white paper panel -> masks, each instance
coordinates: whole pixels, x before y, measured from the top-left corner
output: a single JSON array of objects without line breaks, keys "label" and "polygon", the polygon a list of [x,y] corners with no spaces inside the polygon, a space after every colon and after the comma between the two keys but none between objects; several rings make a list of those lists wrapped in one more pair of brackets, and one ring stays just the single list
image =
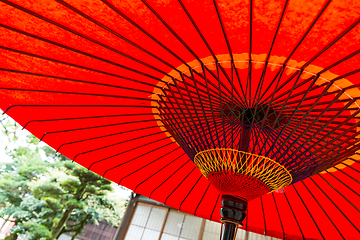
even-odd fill
[{"label": "white paper panel", "polygon": [[183,228],[181,232],[181,237],[184,238],[191,240],[198,240],[199,235],[202,221],[202,219],[200,218],[189,215],[186,215],[185,218]]},{"label": "white paper panel", "polygon": [[185,214],[178,212],[174,210],[171,210],[169,213],[165,226],[164,231],[164,233],[167,233],[171,235],[179,236],[180,232],[182,228],[183,223]]},{"label": "white paper panel", "polygon": [[153,208],[151,211],[149,219],[145,227],[153,230],[161,231],[162,226],[164,222],[167,210],[158,208]]},{"label": "white paper panel", "polygon": [[161,239],[162,240],[178,240],[178,237],[173,236],[165,233],[163,233]]},{"label": "white paper panel", "polygon": [[131,224],[128,230],[126,235],[125,240],[137,240],[141,239],[141,237],[144,231],[144,228],[132,225]]},{"label": "white paper panel", "polygon": [[155,231],[150,229],[145,229],[144,233],[141,239],[142,240],[157,240],[159,239],[160,233],[159,231]]},{"label": "white paper panel", "polygon": [[206,220],[205,227],[204,231],[214,233],[218,233],[216,234],[220,235],[221,228],[221,224],[216,222],[211,222],[213,221]]},{"label": "white paper panel", "polygon": [[149,217],[150,212],[151,208],[151,207],[143,205],[138,204],[135,212],[132,219],[131,224],[134,225],[145,227],[146,224]]},{"label": "white paper panel", "polygon": [[271,237],[258,234],[250,232],[249,233],[249,238],[247,239],[252,240],[269,240],[273,239],[274,240],[278,238],[273,238]]},{"label": "white paper panel", "polygon": [[[236,240],[241,240],[245,239],[245,234],[246,232],[244,230],[240,229],[238,229],[236,237]],[[249,240],[251,240],[250,238]]]},{"label": "white paper panel", "polygon": [[218,233],[213,233],[207,232],[205,231],[203,235],[202,240],[219,240],[220,236],[220,234]]}]

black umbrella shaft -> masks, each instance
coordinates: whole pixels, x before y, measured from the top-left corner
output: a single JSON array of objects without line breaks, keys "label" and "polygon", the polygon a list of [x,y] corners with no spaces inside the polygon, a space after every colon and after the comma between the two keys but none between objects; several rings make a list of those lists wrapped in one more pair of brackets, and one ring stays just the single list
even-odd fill
[{"label": "black umbrella shaft", "polygon": [[220,240],[235,240],[237,231],[237,225],[233,223],[228,222],[224,222],[223,224],[222,222],[221,236]]},{"label": "black umbrella shaft", "polygon": [[220,240],[234,240],[237,232],[238,226],[243,226],[241,222],[245,219],[247,206],[247,201],[230,195],[222,195],[222,198],[220,212],[221,217],[220,219],[221,223],[222,221],[221,236]]},{"label": "black umbrella shaft", "polygon": [[247,126],[243,126],[242,129],[240,143],[240,150],[246,152],[248,152],[249,146],[249,142],[251,135],[251,128]]}]

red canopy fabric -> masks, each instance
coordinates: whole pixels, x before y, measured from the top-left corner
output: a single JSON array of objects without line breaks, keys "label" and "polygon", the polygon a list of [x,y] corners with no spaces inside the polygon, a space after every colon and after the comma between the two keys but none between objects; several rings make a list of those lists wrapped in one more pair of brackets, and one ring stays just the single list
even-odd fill
[{"label": "red canopy fabric", "polygon": [[[182,211],[215,221],[219,221],[220,194],[214,189],[168,132],[160,118],[159,103],[161,92],[175,81],[182,83],[181,76],[195,74],[197,79],[202,73],[223,69],[222,78],[237,68],[240,81],[248,90],[244,97],[256,98],[257,87],[261,85],[264,100],[274,96],[284,105],[295,108],[300,101],[300,110],[308,113],[324,125],[328,122],[329,141],[334,138],[338,145],[334,167],[291,185],[253,200],[249,204],[244,229],[273,237],[291,239],[360,239],[360,209],[360,166],[357,152],[359,121],[359,70],[360,2],[348,0],[326,1],[322,0],[302,1],[260,0],[228,1],[154,0],[132,1],[97,0],[87,1],[68,0],[44,1],[0,0],[0,108],[40,139],[83,166],[113,181],[144,195]],[[240,84],[225,83],[221,87],[230,89],[233,85],[240,92]],[[274,83],[281,69],[283,76],[277,89]],[[215,94],[216,85],[209,89]],[[261,77],[266,68],[266,77]],[[291,96],[285,105],[286,96]]]}]

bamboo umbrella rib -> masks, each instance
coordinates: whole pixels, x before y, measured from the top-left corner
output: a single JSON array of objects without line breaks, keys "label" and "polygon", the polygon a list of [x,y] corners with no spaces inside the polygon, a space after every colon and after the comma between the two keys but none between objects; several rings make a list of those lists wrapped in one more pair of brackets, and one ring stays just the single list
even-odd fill
[{"label": "bamboo umbrella rib", "polygon": [[[142,181],[138,184],[136,186],[134,189],[135,193],[136,192],[138,187],[144,183],[157,174],[173,163],[178,160],[185,156],[185,153],[184,153],[179,156],[175,158],[169,162],[161,168],[152,174],[144,180]],[[188,161],[183,164],[185,165]]]},{"label": "bamboo umbrella rib", "polygon": [[164,204],[167,204],[167,202],[169,198],[178,188],[190,175],[196,168],[195,165],[194,167],[182,180],[174,189],[166,198],[164,202]]},{"label": "bamboo umbrella rib", "polygon": [[322,232],[321,231],[314,218],[310,212],[308,208],[298,192],[295,186],[296,185],[291,185],[295,191],[297,196],[298,196],[304,206],[312,220],[316,227],[319,233],[324,240],[325,240],[325,239]]},{"label": "bamboo umbrella rib", "polygon": [[209,188],[211,184],[209,183],[206,189],[199,202],[197,205],[197,207],[195,209],[194,215],[196,215],[198,209],[201,203],[202,203],[205,196],[208,191]]},{"label": "bamboo umbrella rib", "polygon": [[[156,77],[146,73],[126,66],[106,59],[101,57],[96,56],[74,48],[49,40],[27,32],[4,25],[0,23],[0,27],[6,28],[7,29],[38,40],[51,44],[60,48],[65,49],[72,52],[77,53],[90,58],[118,67],[131,72],[137,73],[137,74],[151,78],[152,79],[159,80],[161,80]],[[167,75],[167,73],[156,69],[156,68],[151,67],[147,64],[139,61],[135,61],[137,62],[161,73]]]},{"label": "bamboo umbrella rib", "polygon": [[31,123],[42,122],[64,121],[80,120],[84,119],[88,119],[107,118],[118,117],[137,116],[153,116],[158,114],[150,113],[138,113],[136,114],[128,114],[110,115],[105,115],[93,116],[75,117],[65,118],[47,119],[34,119],[29,121],[24,125],[23,129],[24,129],[30,125]]},{"label": "bamboo umbrella rib", "polygon": [[333,174],[327,170],[326,171],[327,173],[339,182],[348,189],[359,197],[360,197],[360,194],[359,193],[355,191],[346,184]]},{"label": "bamboo umbrella rib", "polygon": [[289,201],[287,196],[285,190],[283,190],[283,193],[287,202],[287,203],[290,208],[292,214],[295,220],[301,234],[303,240],[304,239],[305,239],[304,233],[303,232],[300,226],[298,219],[297,219],[293,209],[291,205],[290,201]]},{"label": "bamboo umbrella rib", "polygon": [[188,198],[192,191],[193,191],[195,187],[202,177],[202,175],[199,175],[201,176],[197,179],[199,180],[196,180],[195,184],[191,187],[190,191],[186,194],[185,198],[181,201],[179,208],[180,212],[181,210],[181,208],[186,199]]},{"label": "bamboo umbrella rib", "polygon": [[[27,75],[33,76],[37,76],[41,77],[57,79],[57,80],[61,80],[73,82],[86,83],[86,84],[103,86],[107,87],[123,89],[132,90],[138,90],[139,92],[139,89],[131,88],[117,85],[101,83],[99,82],[94,82],[76,79],[60,77],[58,76],[48,75],[30,72],[23,71],[10,69],[0,68],[0,71],[10,72]],[[155,88],[162,89],[160,87],[150,83],[142,82],[138,80],[131,79],[131,81],[135,81],[135,82],[150,86],[150,87]],[[128,80],[130,79],[125,79],[125,78],[123,79]]]},{"label": "bamboo umbrella rib", "polygon": [[190,159],[186,160],[188,161],[185,161],[183,165],[182,165],[174,172],[162,182],[155,188],[152,190],[149,196],[150,196],[151,199],[151,197],[157,189],[158,189],[172,177],[181,170],[184,166],[188,164],[192,164]]},{"label": "bamboo umbrella rib", "polygon": [[[118,153],[105,158],[99,159],[101,160],[97,160],[93,162],[92,162],[88,168],[88,170],[95,164],[97,164],[104,161],[108,160],[114,157],[116,157],[125,153],[126,153],[139,149],[139,148],[147,146],[167,139],[170,137],[166,137],[154,141],[150,143],[146,143],[132,148]],[[171,143],[169,143],[160,147],[160,148],[153,149],[151,152],[158,150],[159,149],[169,145],[173,143],[172,141]],[[115,167],[105,170],[108,171],[114,169]],[[126,162],[125,163],[129,162],[135,159],[131,159]],[[150,152],[145,153],[147,154],[150,153]],[[120,166],[119,164],[118,166]]]},{"label": "bamboo umbrella rib", "polygon": [[308,188],[304,182],[303,181],[301,182],[306,189],[310,194],[315,201],[316,201],[317,205],[321,208],[323,212],[326,216],[337,231],[341,237],[341,238],[345,240],[345,239],[342,234],[334,223],[332,219],[330,218],[328,214],[318,201],[313,194]]},{"label": "bamboo umbrella rib", "polygon": [[[125,164],[133,161],[148,154],[156,151],[161,149],[162,148],[166,147],[172,144],[174,144],[174,142],[170,142],[170,143],[164,145],[160,147],[154,149],[150,151],[135,158],[134,158],[122,163],[115,166],[106,170],[103,174],[102,176],[104,177],[106,173]],[[107,160],[114,157],[124,153],[125,152],[122,152],[100,160],[98,160],[91,164],[98,163],[101,161]],[[152,144],[157,142],[159,141],[155,141],[153,142],[146,145]],[[160,139],[163,140],[165,139]]]},{"label": "bamboo umbrella rib", "polygon": [[[90,96],[103,97],[116,98],[127,99],[142,100],[154,102],[157,102],[157,100],[145,98],[137,97],[126,96],[116,95],[97,94],[93,93],[73,92],[53,91],[48,90],[32,89],[26,89],[12,88],[0,87],[0,89],[10,91],[15,91],[32,92],[36,92],[54,94],[61,94],[68,95],[66,94],[77,95],[81,95]],[[132,91],[136,91],[144,93],[151,93],[151,92],[140,90],[132,89]]]},{"label": "bamboo umbrella rib", "polygon": [[[261,84],[263,84],[263,82],[265,78],[266,71],[268,62],[269,59],[273,48],[276,40],[276,38],[280,29],[281,24],[283,20],[287,6],[288,6],[289,0],[286,0],[280,17],[279,22],[276,29],[271,45],[265,61],[265,63],[262,74],[260,80]],[[259,93],[258,102],[260,99],[262,86],[261,85]],[[258,87],[256,91],[255,98],[256,98],[259,87],[259,84]],[[265,92],[267,92],[266,90]]]},{"label": "bamboo umbrella rib", "polygon": [[[338,210],[346,219],[356,230],[356,231],[360,232],[360,231],[354,224],[341,210],[333,201],[323,190],[323,189],[319,187],[317,183],[314,181],[312,177],[310,177],[310,179],[316,186],[326,197],[326,198],[330,200],[330,201]],[[304,182],[303,184],[306,186]]]},{"label": "bamboo umbrella rib", "polygon": [[218,202],[220,198],[220,195],[222,194],[218,194],[218,196],[212,211],[210,216],[210,220],[214,219],[212,218],[214,217],[212,217],[216,208],[218,204]]},{"label": "bamboo umbrella rib", "polygon": [[41,142],[45,137],[45,136],[49,136],[50,134],[54,134],[68,132],[78,131],[83,130],[87,130],[97,128],[108,127],[121,125],[135,123],[153,122],[155,122],[160,121],[157,119],[150,119],[148,120],[134,121],[119,123],[109,124],[96,126],[86,127],[70,129],[57,131],[47,132],[44,133],[40,139]]},{"label": "bamboo umbrella rib", "polygon": [[304,34],[298,42],[293,50],[287,58],[284,63],[286,65],[287,63],[298,48],[309,33],[319,19],[326,9],[330,4],[332,0],[328,0],[323,6],[321,10],[319,11],[317,15],[309,26],[305,33]]},{"label": "bamboo umbrella rib", "polygon": [[322,54],[337,42],[349,32],[357,26],[360,22],[360,18],[357,20],[346,29],[342,32],[334,39],[329,43],[313,57],[301,67],[305,69],[308,66],[314,61]]},{"label": "bamboo umbrella rib", "polygon": [[[22,51],[7,47],[3,46],[0,46],[0,49],[3,49],[8,51],[13,52],[32,57],[40,59],[45,60],[52,62],[59,63],[68,66],[75,67],[81,69],[90,71],[98,73],[123,79],[130,80],[130,78],[123,77],[123,76],[95,69],[79,65],[70,63],[64,61],[58,60],[51,58],[30,53]],[[164,81],[155,77],[148,75],[149,78],[155,80],[166,83]],[[140,73],[142,72],[138,72],[139,75],[144,75]]]},{"label": "bamboo umbrella rib", "polygon": [[30,104],[26,105],[22,104],[15,104],[17,105],[12,105],[7,108],[3,113],[3,115],[6,114],[12,109],[16,107],[23,107],[28,108],[26,107],[44,108],[48,107],[61,108],[68,108],[66,107],[73,108],[90,108],[103,107],[108,108],[106,107],[113,108],[111,107],[120,108],[158,108],[154,106],[140,105],[114,105],[116,104],[110,105],[100,105],[102,104],[96,105],[65,105],[53,104],[55,105],[49,104],[41,104],[43,105]]},{"label": "bamboo umbrella rib", "polygon": [[274,195],[273,191],[271,194],[274,202],[275,204],[276,211],[279,219],[282,231],[283,240],[284,238],[285,240],[285,234],[286,236],[283,225],[283,220],[282,222],[281,217],[279,211],[278,206],[276,202],[276,200],[274,196]]},{"label": "bamboo umbrella rib", "polygon": [[260,196],[260,200],[261,204],[262,214],[264,226],[264,233],[265,237],[267,233],[266,220],[265,215],[265,211],[263,202],[263,198],[264,197]]},{"label": "bamboo umbrella rib", "polygon": [[127,133],[129,133],[143,130],[147,130],[153,128],[162,127],[164,126],[149,126],[151,127],[139,128],[137,129],[120,132],[104,135],[96,137],[89,138],[76,141],[69,142],[63,143],[60,145],[56,151],[59,152],[60,149],[65,146],[73,144],[80,143],[92,140],[97,140],[103,138],[119,135]]},{"label": "bamboo umbrella rib", "polygon": [[[61,24],[43,16],[36,13],[30,10],[13,3],[6,0],[0,0],[3,2],[13,7],[25,12],[42,20],[74,34],[80,37],[92,42],[96,44],[126,57],[130,59],[134,60],[134,58],[126,54],[96,40],[78,32]],[[176,68],[169,63],[136,44],[130,40],[124,37],[120,34],[110,29],[98,22],[66,3],[62,1],[56,1],[65,6],[92,22],[118,37],[119,38],[135,47],[156,59],[160,61],[171,68]],[[139,61],[137,58],[135,61]]]},{"label": "bamboo umbrella rib", "polygon": [[154,163],[163,158],[169,154],[170,154],[182,148],[178,147],[173,150],[164,154],[150,162],[143,166],[139,168],[138,168],[134,171],[120,178],[120,179],[118,183],[120,185],[123,180],[128,177],[145,168]]},{"label": "bamboo umbrella rib", "polygon": [[[138,140],[144,138],[160,134],[162,134],[162,132],[155,132],[157,133],[153,133],[146,135],[144,135],[140,137],[134,138],[127,140],[123,141],[108,145],[98,148],[93,149],[88,151],[82,152],[79,153],[75,155],[74,160],[74,162],[76,158],[82,155],[90,153],[101,150],[111,147],[112,147],[125,143]],[[168,137],[164,138],[162,139],[165,139],[170,138]]]},{"label": "bamboo umbrella rib", "polygon": [[318,176],[326,182],[327,184],[328,185],[334,190],[344,199],[356,210],[360,213],[360,210],[350,201],[339,191],[332,185],[320,174]]}]

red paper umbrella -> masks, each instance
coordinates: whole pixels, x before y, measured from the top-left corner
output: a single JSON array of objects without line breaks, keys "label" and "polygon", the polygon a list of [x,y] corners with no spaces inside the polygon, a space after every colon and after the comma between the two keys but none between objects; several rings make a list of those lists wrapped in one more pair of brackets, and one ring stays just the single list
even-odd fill
[{"label": "red paper umbrella", "polygon": [[359,153],[360,111],[359,69],[360,3],[349,0],[327,1],[321,0],[303,1],[271,0],[229,1],[221,0],[207,1],[171,0],[116,1],[109,0],[77,1],[73,0],[39,1],[0,0],[0,100],[0,107],[23,126],[55,149],[87,168],[113,181],[151,198],[188,213],[223,223],[223,239],[230,238],[238,224],[247,230],[279,238],[294,239],[360,239]]}]

